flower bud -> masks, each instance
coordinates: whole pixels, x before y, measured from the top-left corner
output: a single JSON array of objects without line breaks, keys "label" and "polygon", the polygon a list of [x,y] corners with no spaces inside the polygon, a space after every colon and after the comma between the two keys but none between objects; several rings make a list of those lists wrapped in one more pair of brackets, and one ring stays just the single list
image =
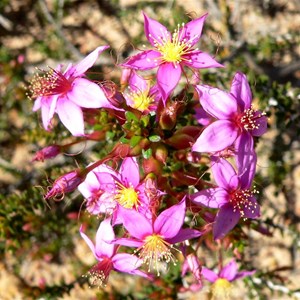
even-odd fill
[{"label": "flower bud", "polygon": [[168,150],[166,146],[164,144],[160,143],[155,143],[152,150],[153,150],[153,154],[156,159],[162,163],[165,164],[168,156]]},{"label": "flower bud", "polygon": [[33,157],[32,162],[35,161],[42,161],[42,162],[46,159],[54,158],[55,157],[59,154],[61,153],[61,146],[57,145],[50,145],[52,146],[48,146],[36,152],[35,156]]},{"label": "flower bud", "polygon": [[86,172],[81,172],[80,169],[76,169],[62,176],[55,180],[52,187],[43,198],[46,199],[54,198],[57,200],[62,200],[64,196],[65,193],[71,192],[75,190],[78,186],[79,184],[83,182],[86,176]]},{"label": "flower bud", "polygon": [[162,174],[162,163],[156,159],[152,156],[150,158],[146,159],[143,160],[143,169],[145,173],[146,174],[153,173],[158,176]]},{"label": "flower bud", "polygon": [[195,143],[195,139],[189,135],[185,134],[175,134],[164,142],[168,143],[167,144],[179,150],[191,147],[192,144]]},{"label": "flower bud", "polygon": [[175,127],[177,120],[177,116],[182,109],[184,104],[183,103],[183,102],[176,101],[174,102],[167,103],[166,107],[164,107],[159,119],[159,123],[160,127],[164,130],[171,130]]}]

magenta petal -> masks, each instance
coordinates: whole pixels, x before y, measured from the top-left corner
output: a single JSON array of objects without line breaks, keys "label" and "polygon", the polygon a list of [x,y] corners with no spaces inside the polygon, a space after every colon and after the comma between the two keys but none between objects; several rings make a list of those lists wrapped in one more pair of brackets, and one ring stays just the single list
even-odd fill
[{"label": "magenta petal", "polygon": [[244,215],[246,218],[250,218],[254,219],[260,216],[260,207],[256,200],[257,199],[253,196],[248,199],[248,201],[247,206],[243,208]]},{"label": "magenta petal", "polygon": [[[263,115],[262,114],[260,111],[256,111],[255,114],[258,119],[256,119],[256,122],[258,126],[258,128],[251,131],[252,135],[255,136],[260,136],[264,134],[267,130],[267,117]],[[261,117],[258,117],[259,115]]]},{"label": "magenta petal", "polygon": [[204,52],[198,51],[200,50],[196,50],[190,53],[191,54],[184,55],[184,58],[183,62],[184,64],[193,68],[199,69],[206,68],[220,67],[224,67],[223,65],[219,63],[213,58],[208,54]]},{"label": "magenta petal", "polygon": [[218,119],[230,119],[234,117],[238,110],[236,100],[229,94],[219,89],[208,86],[201,85],[197,85],[195,90],[199,93],[200,102],[204,110],[214,117]]},{"label": "magenta petal", "polygon": [[117,253],[112,259],[113,265],[116,270],[123,272],[129,272],[138,268],[142,263],[142,261],[137,257],[133,255],[125,253]]},{"label": "magenta petal", "polygon": [[32,109],[34,112],[40,109],[42,105],[42,99],[45,97],[37,97],[35,101],[34,102],[33,109]]},{"label": "magenta petal", "polygon": [[233,207],[229,204],[225,204],[227,205],[222,206],[219,211],[216,217],[214,226],[213,227],[213,233],[214,239],[219,239],[224,237],[229,231],[233,229],[238,222],[240,218],[240,214],[239,210],[233,211]]},{"label": "magenta petal", "polygon": [[160,52],[153,50],[148,50],[140,53],[131,57],[122,64],[121,65],[121,66],[135,69],[140,70],[146,70],[154,68],[158,66],[160,62],[161,54]]},{"label": "magenta petal", "polygon": [[43,125],[46,130],[48,130],[56,108],[58,97],[57,95],[53,96],[47,97],[42,97],[41,100],[41,112]]},{"label": "magenta petal", "polygon": [[252,276],[256,271],[257,270],[254,270],[250,271],[244,271],[238,272],[234,279],[234,280],[241,279],[248,276]]},{"label": "magenta petal", "polygon": [[109,48],[109,46],[102,46],[97,48],[83,59],[83,60],[73,67],[71,72],[73,77],[78,77],[84,74],[86,70],[93,66],[93,65],[96,61],[100,53],[105,50]]},{"label": "magenta petal", "polygon": [[178,83],[179,82],[182,71],[181,70],[181,66],[177,64],[175,65],[172,63],[164,63],[159,66],[157,73],[157,83],[163,99],[164,99],[165,101],[175,88]]},{"label": "magenta petal", "polygon": [[101,222],[96,234],[96,240],[95,244],[96,252],[97,257],[105,256],[110,257],[112,257],[114,252],[114,245],[107,242],[114,240],[115,236],[113,229],[110,222],[111,222],[110,218],[107,218]]},{"label": "magenta petal", "polygon": [[252,98],[252,94],[246,75],[240,72],[237,72],[234,77],[231,86],[230,93],[234,96],[237,101],[241,111],[243,111],[250,108],[251,106]]},{"label": "magenta petal", "polygon": [[167,29],[167,28],[157,21],[148,17],[145,13],[143,13],[144,17],[144,29],[146,37],[151,44],[151,45],[155,47],[157,43],[161,44],[161,41],[169,40],[171,39],[171,35]]},{"label": "magenta petal", "polygon": [[184,228],[179,231],[177,235],[172,238],[168,239],[166,239],[167,242],[171,244],[179,243],[183,241],[192,239],[198,237],[202,235],[202,232],[189,228]]},{"label": "magenta petal", "polygon": [[228,161],[223,158],[219,157],[213,157],[212,160],[212,170],[214,177],[215,180],[218,186],[223,188],[229,191],[233,190],[237,188],[239,184],[239,178],[236,173],[235,169],[233,167]]},{"label": "magenta petal", "polygon": [[235,157],[236,164],[237,166],[238,172],[242,186],[241,187],[242,189],[246,189],[250,187],[255,174],[257,158],[254,148],[254,144],[253,139],[250,133],[244,130],[235,141],[235,151],[238,153]]},{"label": "magenta petal", "polygon": [[84,135],[84,127],[83,114],[80,108],[74,103],[65,98],[60,98],[58,102],[57,103],[57,114],[58,114],[61,121],[64,125],[71,133],[74,136],[79,136]]},{"label": "magenta petal", "polygon": [[138,248],[143,246],[144,242],[143,241],[139,241],[131,238],[118,238],[111,242],[114,244],[115,244],[131,247],[138,247]]},{"label": "magenta petal", "polygon": [[181,228],[184,221],[186,205],[185,201],[185,197],[182,201],[177,204],[172,206],[169,208],[163,211],[157,218],[154,223],[154,232],[159,234],[163,236],[164,238],[169,239],[174,237],[178,233]]},{"label": "magenta petal", "polygon": [[81,107],[89,108],[110,107],[113,105],[110,104],[101,88],[95,83],[94,83],[89,80],[82,78],[76,78],[72,84],[72,90],[67,93],[67,97],[73,102]]},{"label": "magenta petal", "polygon": [[238,268],[236,263],[235,260],[231,260],[227,265],[223,267],[219,274],[219,277],[226,279],[229,281],[232,281],[235,277],[237,274],[237,270]]},{"label": "magenta petal", "polygon": [[201,36],[204,23],[206,18],[208,14],[206,14],[198,18],[193,20],[184,25],[179,31],[179,41],[183,41],[186,42],[191,46],[195,45],[199,40]]},{"label": "magenta petal", "polygon": [[146,80],[142,77],[137,74],[136,72],[132,71],[131,75],[130,76],[129,81],[130,91],[135,92],[142,92],[148,89],[148,84]]},{"label": "magenta petal", "polygon": [[151,235],[153,232],[152,224],[150,222],[145,216],[137,212],[136,210],[132,209],[126,209],[122,207],[119,207],[119,213],[122,215],[124,226],[129,232],[132,236],[141,240],[143,240],[145,236]]},{"label": "magenta petal", "polygon": [[209,188],[195,193],[191,195],[190,194],[190,198],[194,203],[203,205],[210,208],[219,208],[230,200],[230,196],[227,191],[222,188]]},{"label": "magenta petal", "polygon": [[217,274],[211,270],[205,267],[202,267],[202,268],[201,272],[204,278],[210,282],[213,283],[219,278]]},{"label": "magenta petal", "polygon": [[192,151],[201,152],[213,152],[220,151],[232,145],[238,136],[239,130],[232,121],[225,120],[217,120],[204,129],[202,133],[198,138],[195,143],[192,147]]},{"label": "magenta petal", "polygon": [[129,186],[130,182],[134,188],[139,184],[140,179],[139,166],[135,158],[129,157],[128,157],[124,159],[120,168],[120,172],[122,180],[122,183],[124,183]]}]

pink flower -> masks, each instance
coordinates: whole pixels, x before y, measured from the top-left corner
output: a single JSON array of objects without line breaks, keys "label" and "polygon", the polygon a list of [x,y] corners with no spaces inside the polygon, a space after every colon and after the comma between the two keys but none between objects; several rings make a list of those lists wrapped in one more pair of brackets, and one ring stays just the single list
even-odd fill
[{"label": "pink flower", "polygon": [[91,284],[98,284],[101,286],[105,286],[108,280],[109,275],[112,270],[122,272],[138,275],[149,278],[149,276],[143,272],[136,269],[143,263],[137,257],[131,254],[123,253],[116,253],[116,246],[110,243],[115,237],[113,229],[110,223],[110,219],[106,219],[101,222],[96,234],[95,245],[83,231],[83,226],[80,227],[80,233],[82,237],[85,241],[93,253],[98,262],[88,273]]},{"label": "pink flower", "polygon": [[228,264],[221,269],[218,274],[208,268],[202,267],[202,273],[203,277],[213,284],[212,289],[213,296],[218,297],[226,298],[230,299],[231,286],[231,282],[240,279],[244,278],[244,277],[253,275],[257,270],[249,271],[244,271],[238,272],[238,268],[235,260],[231,260]]},{"label": "pink flower", "polygon": [[218,208],[219,210],[216,216],[214,225],[213,226],[213,234],[215,239],[223,238],[238,222],[240,218],[257,218],[260,214],[260,208],[254,195],[256,191],[250,189],[255,172],[255,168],[256,160],[249,165],[247,170],[241,173],[237,174],[232,165],[223,158],[213,157],[212,160],[212,171],[218,187],[204,190],[195,193],[190,196],[193,202],[212,208]]},{"label": "pink flower", "polygon": [[192,273],[194,277],[196,282],[190,285],[189,290],[195,292],[201,289],[202,287],[202,283],[201,272],[202,268],[200,262],[198,258],[194,253],[191,253],[187,255],[186,254],[185,259],[182,267],[182,271],[181,273],[182,277],[186,274],[189,269]]},{"label": "pink flower", "polygon": [[154,48],[153,50],[147,50],[128,59],[122,66],[140,70],[145,70],[152,69],[158,66],[157,77],[157,83],[164,101],[165,101],[177,85],[181,76],[183,66],[191,67],[196,69],[214,67],[222,67],[222,65],[218,63],[209,55],[193,47],[199,40],[201,35],[204,22],[207,15],[201,17],[191,21],[180,28],[179,26],[172,35],[162,24],[150,18],[144,13],[144,27],[146,36],[148,40]]},{"label": "pink flower", "polygon": [[114,243],[131,247],[138,247],[137,251],[139,256],[148,267],[148,272],[153,268],[157,270],[157,274],[159,275],[159,263],[164,261],[168,263],[171,261],[175,262],[176,260],[172,252],[172,245],[182,241],[200,236],[202,232],[187,228],[182,230],[186,209],[185,198],[181,202],[165,210],[152,222],[142,214],[134,210],[120,208],[120,214],[122,214],[123,221],[123,225],[132,237],[128,238],[120,238],[115,240]]},{"label": "pink flower", "polygon": [[46,130],[49,130],[51,126],[51,121],[55,112],[57,113],[61,121],[70,132],[75,136],[80,136],[84,135],[84,126],[83,113],[80,107],[87,108],[112,107],[99,85],[85,78],[84,74],[95,62],[100,53],[110,46],[103,46],[97,48],[74,67],[71,63],[63,73],[60,65],[55,69],[51,69],[42,75],[36,74],[30,85],[31,97],[36,99],[33,108],[34,111],[41,109],[43,125]]},{"label": "pink flower", "polygon": [[241,73],[236,73],[232,83],[230,93],[208,86],[196,86],[196,89],[199,94],[201,105],[206,112],[218,120],[216,120],[206,127],[195,143],[192,148],[193,151],[202,152],[211,152],[220,151],[232,145],[240,135],[245,134],[245,139],[252,139],[252,136],[260,136],[266,132],[267,128],[267,119],[263,112],[254,110],[251,105],[252,99],[251,91],[245,75]]},{"label": "pink flower", "polygon": [[45,147],[38,151],[36,153],[32,160],[32,162],[35,161],[42,161],[42,162],[46,159],[50,159],[55,157],[59,154],[61,153],[62,149],[63,148],[59,145],[53,144],[55,145],[52,145]]},{"label": "pink flower", "polygon": [[157,86],[154,86],[150,88],[150,84],[143,78],[133,71],[130,75],[129,80],[129,93],[124,92],[124,96],[128,105],[142,112],[147,113],[151,111],[155,111],[157,108],[157,102],[159,101],[160,97]]},{"label": "pink flower", "polygon": [[146,214],[150,214],[148,209],[149,203],[149,199],[145,192],[145,184],[140,182],[139,166],[135,158],[127,157],[123,161],[118,172],[106,165],[102,165],[89,174],[84,182],[78,187],[82,194],[86,197],[87,201],[88,211],[93,214],[104,213],[114,213],[113,218],[113,224],[122,222],[119,216],[118,209],[120,206],[131,209],[136,209]]}]

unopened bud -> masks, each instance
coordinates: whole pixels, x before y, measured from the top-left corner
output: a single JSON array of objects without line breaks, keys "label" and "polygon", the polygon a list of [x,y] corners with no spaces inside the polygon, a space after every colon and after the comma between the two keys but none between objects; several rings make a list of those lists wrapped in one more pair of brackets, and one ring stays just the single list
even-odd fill
[{"label": "unopened bud", "polygon": [[55,180],[52,187],[47,193],[44,197],[46,200],[52,198],[54,198],[58,200],[62,200],[65,194],[66,193],[74,191],[78,186],[79,184],[83,182],[86,176],[86,172],[81,172],[80,169],[76,169],[62,176]]},{"label": "unopened bud", "polygon": [[52,146],[48,146],[36,152],[35,156],[33,157],[32,162],[35,161],[42,161],[42,162],[46,159],[50,159],[56,157],[57,155],[61,153],[61,146],[57,145],[50,145]]},{"label": "unopened bud", "polygon": [[166,162],[168,155],[168,150],[166,146],[164,144],[160,143],[155,143],[153,149],[153,154],[155,158],[159,161],[164,164],[166,164]]},{"label": "unopened bud", "polygon": [[185,149],[191,147],[192,144],[195,143],[195,139],[189,135],[180,133],[181,134],[175,134],[164,142],[168,143],[167,144],[179,150],[181,149]]},{"label": "unopened bud", "polygon": [[146,159],[143,160],[143,169],[145,174],[153,173],[158,176],[162,174],[162,163],[153,157],[151,156],[150,158]]},{"label": "unopened bud", "polygon": [[163,110],[161,114],[159,119],[159,123],[160,127],[164,130],[171,130],[175,127],[177,120],[177,116],[183,107],[183,102],[175,101],[176,102],[171,102],[166,105]]}]

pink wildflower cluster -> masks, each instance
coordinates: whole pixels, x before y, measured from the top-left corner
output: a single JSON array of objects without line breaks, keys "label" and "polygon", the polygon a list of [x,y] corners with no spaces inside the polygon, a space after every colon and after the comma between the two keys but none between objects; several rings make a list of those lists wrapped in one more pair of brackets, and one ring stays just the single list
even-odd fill
[{"label": "pink wildflower cluster", "polygon": [[[224,67],[210,55],[200,50],[196,46],[201,36],[206,15],[179,26],[172,35],[162,24],[144,14],[144,30],[151,47],[125,60],[120,66],[123,70],[120,89],[114,82],[109,87],[88,79],[86,72],[96,61],[98,55],[109,47],[100,46],[75,66],[71,64],[65,69],[60,66],[35,76],[30,85],[31,97],[35,99],[33,111],[41,110],[43,128],[49,131],[55,126],[55,113],[76,140],[68,144],[48,146],[37,152],[32,161],[43,161],[60,155],[75,143],[106,140],[108,131],[118,131],[113,148],[106,156],[85,167],[79,167],[59,177],[45,195],[46,201],[52,198],[61,200],[65,194],[78,189],[85,199],[86,211],[101,220],[94,242],[85,234],[85,225],[80,226],[80,234],[91,250],[97,262],[89,272],[90,282],[105,285],[111,271],[123,272],[144,277],[150,280],[167,272],[169,264],[182,264],[182,279],[190,272],[194,275],[194,283],[189,286],[190,290],[201,290],[203,278],[213,283],[215,293],[227,287],[234,280],[252,275],[254,271],[239,272],[235,258],[226,266],[219,265],[220,271],[216,273],[205,267],[205,258],[200,256],[199,251],[202,242],[206,240],[219,245],[226,241],[233,242],[237,237],[230,233],[238,232],[253,219],[260,218],[260,206],[256,198],[257,192],[253,186],[257,160],[255,149],[255,139],[265,133],[267,126],[267,119],[264,113],[253,107],[251,90],[245,74],[236,72],[229,92],[204,84],[199,85],[199,69]],[[101,110],[107,113],[107,124],[97,124],[97,116]],[[204,179],[203,167],[208,167],[212,179]],[[152,75],[143,76],[143,71],[153,69]],[[101,130],[93,129],[93,125],[102,125]],[[193,80],[188,80],[189,73]]]}]

